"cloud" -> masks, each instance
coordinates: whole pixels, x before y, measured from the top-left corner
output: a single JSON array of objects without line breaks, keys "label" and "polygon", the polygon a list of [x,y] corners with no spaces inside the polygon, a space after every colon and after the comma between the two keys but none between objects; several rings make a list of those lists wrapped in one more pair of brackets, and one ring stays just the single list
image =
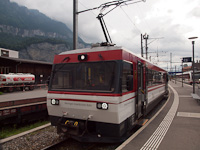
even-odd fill
[{"label": "cloud", "polygon": [[200,6],[198,6],[194,8],[190,13],[190,15],[195,17],[200,18]]},{"label": "cloud", "polygon": [[[191,41],[187,40],[189,36],[197,36],[200,38],[200,27],[199,29],[200,21],[200,4],[199,0],[178,0],[177,1],[171,0],[148,0],[144,3],[138,3],[117,8],[105,16],[104,18],[113,42],[119,46],[122,46],[136,53],[140,56],[140,42],[141,44],[140,34],[148,34],[150,38],[165,37],[162,39],[156,40],[148,45],[150,51],[167,51],[163,55],[161,52],[158,65],[166,67],[166,63],[161,63],[161,61],[169,61],[170,57],[170,53],[173,53],[173,61],[180,61],[180,58],[186,56],[191,56]],[[10,0],[16,2],[31,9],[36,9],[53,19],[63,22],[72,30],[72,25],[73,21],[72,18],[73,0],[57,0],[59,1],[51,0]],[[93,11],[89,11],[78,15],[78,32],[80,37],[85,41],[89,43],[103,42],[105,39],[99,22],[96,18],[100,11],[101,10],[95,10]],[[108,1],[109,0],[78,0],[78,11],[99,6],[99,5]],[[200,51],[199,39],[197,39],[196,46],[196,55],[200,55]],[[153,53],[148,55],[155,56],[157,55]],[[154,39],[149,39],[148,43],[152,41]],[[158,61],[155,57],[154,62]]]}]

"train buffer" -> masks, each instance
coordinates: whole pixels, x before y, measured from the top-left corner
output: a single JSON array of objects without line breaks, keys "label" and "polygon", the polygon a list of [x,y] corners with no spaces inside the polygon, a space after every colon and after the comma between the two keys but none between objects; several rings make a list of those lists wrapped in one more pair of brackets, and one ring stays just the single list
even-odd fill
[{"label": "train buffer", "polygon": [[[153,115],[153,120],[150,118],[146,125],[142,126],[137,134],[134,134],[117,148],[115,150],[131,150],[129,149],[140,150],[150,149],[159,150],[166,150],[171,149],[175,150],[178,149],[185,150],[189,149],[194,150],[199,150],[200,146],[200,141],[199,143],[200,135],[200,127],[199,129],[200,121],[200,105],[196,101],[191,95],[193,89],[191,85],[184,84],[184,88],[180,82],[175,83],[170,81],[169,84],[170,89],[169,98],[155,118]],[[197,90],[195,96],[199,96]],[[198,98],[200,97],[195,97]]]}]

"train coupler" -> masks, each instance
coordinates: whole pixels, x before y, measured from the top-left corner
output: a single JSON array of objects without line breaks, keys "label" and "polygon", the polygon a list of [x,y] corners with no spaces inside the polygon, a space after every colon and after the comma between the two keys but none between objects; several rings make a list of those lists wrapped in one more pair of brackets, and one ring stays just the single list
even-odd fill
[{"label": "train coupler", "polygon": [[79,133],[79,122],[78,121],[66,120],[65,122],[61,124],[60,122],[60,124],[57,128],[57,133],[63,133],[71,135],[78,135]]}]

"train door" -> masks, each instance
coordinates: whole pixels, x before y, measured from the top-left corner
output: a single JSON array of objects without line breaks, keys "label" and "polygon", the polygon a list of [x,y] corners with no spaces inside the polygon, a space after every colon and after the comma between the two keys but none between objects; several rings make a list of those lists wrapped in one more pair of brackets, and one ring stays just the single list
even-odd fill
[{"label": "train door", "polygon": [[144,84],[144,67],[142,63],[138,61],[137,68],[137,79],[138,83],[137,94],[136,109],[136,114],[138,119],[139,118],[142,116],[143,110],[142,111],[143,107],[143,103],[145,100]]}]

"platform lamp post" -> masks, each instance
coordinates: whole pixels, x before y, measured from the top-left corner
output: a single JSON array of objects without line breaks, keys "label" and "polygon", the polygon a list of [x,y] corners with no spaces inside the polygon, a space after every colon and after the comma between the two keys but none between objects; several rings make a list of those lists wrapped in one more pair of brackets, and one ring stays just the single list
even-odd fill
[{"label": "platform lamp post", "polygon": [[192,47],[193,59],[192,64],[193,74],[192,79],[193,77],[193,92],[195,95],[195,76],[194,63],[195,62],[194,59],[194,47],[195,41],[193,40],[199,38],[197,37],[191,37],[187,39],[192,40]]},{"label": "platform lamp post", "polygon": [[182,88],[183,86],[183,57],[182,59]]}]

